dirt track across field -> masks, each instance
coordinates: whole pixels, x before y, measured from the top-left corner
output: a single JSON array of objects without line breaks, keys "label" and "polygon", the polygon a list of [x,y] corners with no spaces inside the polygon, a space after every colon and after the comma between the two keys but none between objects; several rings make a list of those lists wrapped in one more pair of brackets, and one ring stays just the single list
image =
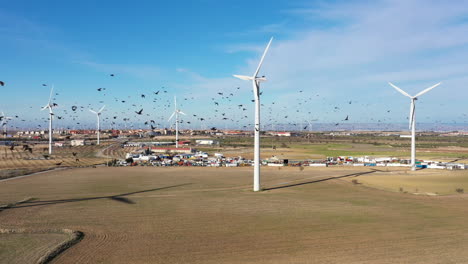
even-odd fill
[{"label": "dirt track across field", "polygon": [[[12,203],[28,197],[38,198],[0,211],[0,228],[19,229],[70,229],[85,232],[83,240],[57,257],[52,263],[464,263],[468,258],[468,218],[467,197],[463,195],[449,199],[380,191],[341,180],[363,175],[370,178],[374,172],[366,168],[263,168],[262,183],[266,191],[255,193],[251,191],[252,168],[168,168],[134,167],[109,168],[101,167],[54,171],[0,183],[0,204]],[[0,249],[0,264],[4,255],[12,259],[15,252]]]}]

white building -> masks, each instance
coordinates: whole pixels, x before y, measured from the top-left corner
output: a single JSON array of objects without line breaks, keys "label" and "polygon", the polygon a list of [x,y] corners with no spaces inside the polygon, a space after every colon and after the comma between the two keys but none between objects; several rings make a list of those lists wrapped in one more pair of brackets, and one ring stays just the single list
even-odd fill
[{"label": "white building", "polygon": [[73,139],[75,140],[71,140],[71,146],[84,146],[85,144],[85,140],[83,139]]},{"label": "white building", "polygon": [[201,140],[197,140],[195,141],[197,145],[215,145],[219,144],[219,142],[214,140],[204,139],[199,139]]}]

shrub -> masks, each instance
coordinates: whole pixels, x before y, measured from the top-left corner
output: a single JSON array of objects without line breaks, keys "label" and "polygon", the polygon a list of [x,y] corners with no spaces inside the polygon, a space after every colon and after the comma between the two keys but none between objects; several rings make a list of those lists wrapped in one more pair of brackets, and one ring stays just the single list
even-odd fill
[{"label": "shrub", "polygon": [[456,188],[456,192],[459,193],[464,193],[464,189],[462,188]]},{"label": "shrub", "polygon": [[356,185],[359,184],[360,184],[358,180],[356,179],[352,179],[352,181],[351,182]]},{"label": "shrub", "polygon": [[399,189],[400,192],[404,192],[404,190],[401,186]]},{"label": "shrub", "polygon": [[303,171],[304,169],[303,165],[302,167],[301,165],[299,168],[300,171]]}]

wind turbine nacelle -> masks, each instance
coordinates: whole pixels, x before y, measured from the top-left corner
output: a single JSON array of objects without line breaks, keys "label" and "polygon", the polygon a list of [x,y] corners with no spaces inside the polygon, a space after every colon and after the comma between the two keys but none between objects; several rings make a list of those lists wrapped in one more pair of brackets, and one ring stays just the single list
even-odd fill
[{"label": "wind turbine nacelle", "polygon": [[258,82],[265,82],[268,80],[264,77],[257,77],[255,80]]}]

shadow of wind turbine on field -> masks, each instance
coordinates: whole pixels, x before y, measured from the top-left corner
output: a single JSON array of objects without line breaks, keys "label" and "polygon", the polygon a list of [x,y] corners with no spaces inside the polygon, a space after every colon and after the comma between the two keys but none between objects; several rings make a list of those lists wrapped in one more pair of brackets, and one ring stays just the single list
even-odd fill
[{"label": "shadow of wind turbine on field", "polygon": [[284,185],[273,186],[273,187],[263,189],[264,191],[281,189],[286,188],[294,187],[304,185],[322,182],[331,180],[349,177],[355,177],[368,174],[374,173],[377,171],[370,171],[366,172],[362,172],[350,174],[339,176],[331,177],[320,179],[304,182],[295,183]]},{"label": "shadow of wind turbine on field", "polygon": [[93,197],[79,198],[64,199],[54,200],[43,200],[45,201],[40,200],[30,201],[4,208],[3,210],[7,210],[12,209],[28,207],[42,206],[56,204],[76,202],[92,200],[104,199],[108,199],[119,202],[129,204],[135,204],[135,202],[129,199],[124,196],[130,196],[130,195],[156,191],[173,188],[192,184],[190,183],[186,183],[184,184],[180,184],[176,185],[157,188],[145,190],[126,193],[114,195],[106,196]]}]

